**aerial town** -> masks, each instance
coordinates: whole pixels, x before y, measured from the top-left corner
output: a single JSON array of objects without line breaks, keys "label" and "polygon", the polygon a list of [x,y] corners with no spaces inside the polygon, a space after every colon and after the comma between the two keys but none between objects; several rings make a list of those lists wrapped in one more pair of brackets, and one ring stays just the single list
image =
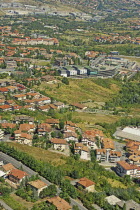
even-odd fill
[{"label": "aerial town", "polygon": [[11,0],[1,0],[0,5],[0,209],[5,210],[92,210],[140,210],[140,46],[140,16],[139,1],[135,0],[124,1],[116,0],[116,5],[111,1],[106,0],[84,1],[69,1],[65,0],[59,1],[55,0],[45,1],[31,0],[27,1]]}]

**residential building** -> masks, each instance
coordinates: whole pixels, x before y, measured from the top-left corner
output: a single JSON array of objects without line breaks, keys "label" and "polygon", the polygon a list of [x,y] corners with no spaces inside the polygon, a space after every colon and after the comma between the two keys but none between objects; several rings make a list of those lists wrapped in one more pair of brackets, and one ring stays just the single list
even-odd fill
[{"label": "residential building", "polygon": [[24,100],[26,99],[26,95],[24,94],[17,94],[19,95],[14,95],[14,98],[17,100],[21,100],[19,101]]},{"label": "residential building", "polygon": [[55,119],[51,118],[53,119],[46,119],[46,123],[50,124],[51,125],[59,125],[59,119]]},{"label": "residential building", "polygon": [[9,174],[9,180],[15,183],[20,184],[21,183],[24,178],[25,180],[26,175],[27,176],[29,175],[25,172],[15,168],[16,169],[12,169]]},{"label": "residential building", "polygon": [[113,140],[109,138],[103,138],[101,142],[103,148],[105,149],[109,149],[114,150],[115,148]]},{"label": "residential building", "polygon": [[125,209],[128,210],[139,210],[140,208],[140,204],[139,204],[133,200],[123,201],[123,200],[119,202],[117,202],[117,206],[119,206],[119,208],[124,209],[124,205],[125,205]]},{"label": "residential building", "polygon": [[68,202],[67,202],[63,199],[58,196],[54,196],[56,197],[48,198],[47,200],[48,202],[53,204],[57,209],[58,210],[72,210],[72,208]]},{"label": "residential building", "polygon": [[42,105],[44,106],[39,106],[38,109],[44,112],[48,112],[50,108],[50,106],[48,105]]},{"label": "residential building", "polygon": [[2,165],[2,169],[6,174],[7,176],[11,171],[12,169],[16,169],[15,168],[11,163],[7,163],[9,164]]},{"label": "residential building", "polygon": [[40,192],[44,189],[47,188],[48,185],[44,182],[38,179],[38,180],[28,182],[28,186],[29,184],[30,186],[31,187],[33,191],[35,196],[39,196]]},{"label": "residential building", "polygon": [[116,170],[117,174],[121,175],[119,176],[130,175],[132,177],[138,177],[139,179],[140,175],[140,167],[136,166],[137,165],[130,164],[124,161],[121,161],[117,162]]},{"label": "residential building", "polygon": [[26,115],[18,115],[20,116],[15,116],[15,119],[12,121],[17,124],[22,123],[27,123],[28,121],[29,124],[33,124],[34,122],[34,118]]},{"label": "residential building", "polygon": [[11,128],[11,129],[16,127],[16,124],[12,123],[7,123],[3,122],[5,123],[1,123],[1,127],[6,130],[7,128]]},{"label": "residential building", "polygon": [[58,109],[64,108],[64,103],[62,102],[55,102],[54,104],[57,108]]},{"label": "residential building", "polygon": [[87,160],[91,160],[90,153],[90,152],[89,148],[81,143],[75,143],[74,149],[74,153],[77,154],[79,154],[81,159]]},{"label": "residential building", "polygon": [[42,123],[38,125],[37,131],[39,136],[43,136],[46,135],[47,132],[49,139],[50,137],[50,136],[52,129],[51,125],[46,123]]},{"label": "residential building", "polygon": [[33,136],[27,133],[23,132],[20,131],[22,130],[17,130],[15,131],[14,132],[15,136],[15,140],[19,143],[21,144],[25,144],[31,146],[32,146],[32,142]]},{"label": "residential building", "polygon": [[56,150],[62,151],[68,148],[68,146],[67,141],[63,139],[54,138],[52,139],[51,140],[52,145],[53,143],[53,148]]},{"label": "residential building", "polygon": [[84,160],[91,160],[90,151],[88,147],[87,146],[83,146],[81,150],[81,154],[80,158]]},{"label": "residential building", "polygon": [[97,149],[98,149],[98,147],[96,143],[97,141],[95,137],[88,135],[84,133],[82,136],[82,138],[81,142],[85,145],[89,147],[89,148],[94,150]]},{"label": "residential building", "polygon": [[30,134],[33,134],[35,130],[35,128],[36,128],[34,124],[30,124],[24,123],[25,124],[20,124],[19,130],[26,132]]},{"label": "residential building", "polygon": [[107,149],[96,149],[96,160],[98,161],[105,162],[109,162],[114,163],[120,161],[121,155],[122,157],[121,152],[113,150]]},{"label": "residential building", "polygon": [[71,105],[80,110],[84,110],[87,109],[87,106],[83,106],[85,105],[78,103],[75,103],[71,104]]},{"label": "residential building", "polygon": [[6,105],[1,105],[0,108],[1,111],[12,111],[12,106],[8,105],[4,104]]},{"label": "residential building", "polygon": [[83,178],[82,178],[77,182],[77,186],[80,187],[81,187],[85,190],[89,192],[94,192],[95,190],[95,183],[87,178],[85,177]]},{"label": "residential building", "polygon": [[118,202],[122,202],[121,201],[120,199],[113,195],[109,196],[108,195],[105,199],[109,204],[114,206],[117,205]]},{"label": "residential building", "polygon": [[65,132],[64,135],[64,139],[67,141],[71,141],[78,142],[78,136],[76,132]]}]

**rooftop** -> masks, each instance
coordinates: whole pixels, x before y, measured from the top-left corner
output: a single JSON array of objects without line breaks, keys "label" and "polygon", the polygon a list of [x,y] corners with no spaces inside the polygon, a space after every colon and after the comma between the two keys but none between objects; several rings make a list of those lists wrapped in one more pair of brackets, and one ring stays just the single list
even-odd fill
[{"label": "rooftop", "polygon": [[2,167],[5,171],[9,171],[16,168],[10,163],[7,164],[2,166]]},{"label": "rooftop", "polygon": [[19,179],[21,179],[25,177],[26,176],[27,176],[29,175],[25,172],[15,168],[16,169],[12,169],[10,173],[10,175],[11,175]]},{"label": "rooftop", "polygon": [[120,200],[120,199],[113,195],[107,197],[104,199],[108,201],[107,202],[111,205],[115,205],[122,200]]},{"label": "rooftop", "polygon": [[39,180],[32,181],[27,183],[29,184],[35,188],[38,189],[40,189],[46,186],[47,188],[47,184],[42,181],[38,179]]},{"label": "rooftop", "polygon": [[78,182],[79,184],[87,188],[88,187],[96,184],[92,181],[85,177],[83,178],[81,178]]},{"label": "rooftop", "polygon": [[69,210],[73,208],[68,204],[70,203],[67,202],[63,199],[58,196],[55,197],[47,199],[47,201],[51,203],[57,207],[57,210]]}]

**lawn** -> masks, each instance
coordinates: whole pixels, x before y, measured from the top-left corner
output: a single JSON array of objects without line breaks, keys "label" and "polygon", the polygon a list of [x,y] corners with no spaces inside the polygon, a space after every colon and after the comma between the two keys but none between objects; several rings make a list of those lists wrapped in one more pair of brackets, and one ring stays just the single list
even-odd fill
[{"label": "lawn", "polygon": [[63,155],[53,152],[47,151],[47,150],[36,147],[32,147],[25,145],[20,144],[15,142],[9,142],[11,143],[7,143],[10,144],[12,146],[13,146],[19,150],[23,152],[27,153],[33,156],[35,159],[40,160],[46,162],[48,162],[53,165],[56,166],[60,165],[65,164],[66,160],[65,162],[66,157]]}]

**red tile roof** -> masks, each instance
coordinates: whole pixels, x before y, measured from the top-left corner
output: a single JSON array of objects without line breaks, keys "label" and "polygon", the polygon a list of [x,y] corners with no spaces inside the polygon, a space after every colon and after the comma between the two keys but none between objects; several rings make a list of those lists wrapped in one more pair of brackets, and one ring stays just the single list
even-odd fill
[{"label": "red tile roof", "polygon": [[29,175],[25,172],[18,169],[12,169],[9,175],[11,175],[19,179],[19,180],[25,177],[26,176],[27,176]]},{"label": "red tile roof", "polygon": [[78,182],[79,184],[86,188],[90,186],[95,185],[95,183],[94,182],[90,180],[85,177],[83,178],[81,178]]},{"label": "red tile roof", "polygon": [[63,139],[54,138],[50,140],[52,141],[51,142],[55,144],[67,144],[67,141]]},{"label": "red tile roof", "polygon": [[139,167],[135,165],[130,164],[124,161],[118,161],[117,164],[118,164],[123,168],[126,170],[130,170],[139,169],[140,171],[140,167]]},{"label": "red tile roof", "polygon": [[69,210],[73,208],[69,205],[70,204],[63,199],[58,196],[55,197],[47,199],[47,201],[48,201],[54,205],[55,207],[56,205],[57,210]]}]

